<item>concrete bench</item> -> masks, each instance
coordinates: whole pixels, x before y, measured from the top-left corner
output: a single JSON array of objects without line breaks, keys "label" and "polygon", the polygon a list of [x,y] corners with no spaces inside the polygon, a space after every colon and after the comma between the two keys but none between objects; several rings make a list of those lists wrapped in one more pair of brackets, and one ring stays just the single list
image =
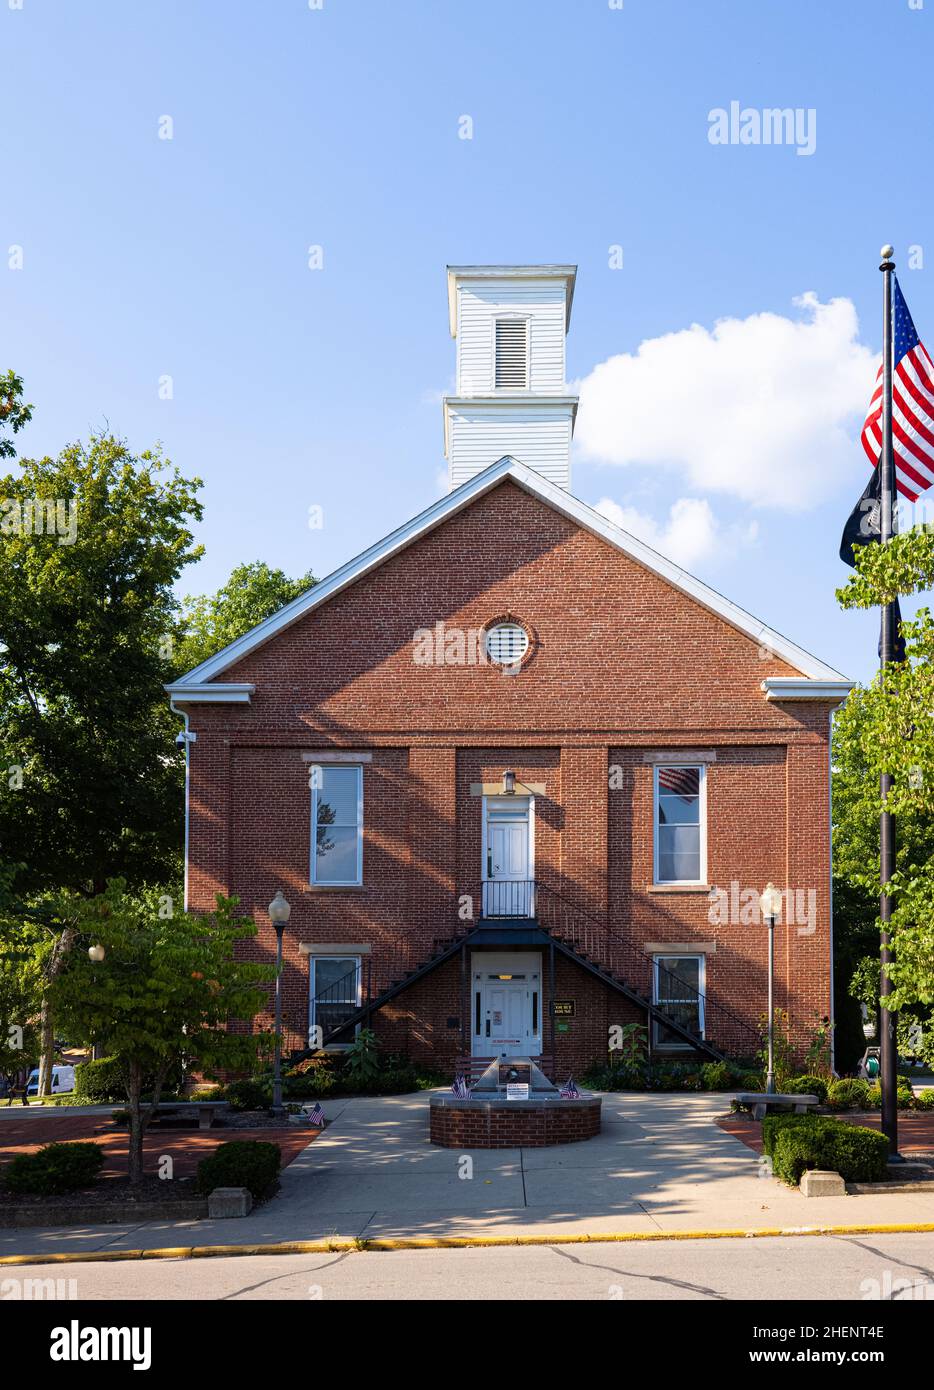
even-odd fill
[{"label": "concrete bench", "polygon": [[196,1112],[198,1117],[198,1127],[202,1130],[210,1129],[214,1119],[217,1114],[229,1108],[229,1101],[212,1101],[194,1102],[164,1101],[159,1103],[155,1108],[157,1113],[176,1114],[186,1114]]},{"label": "concrete bench", "polygon": [[762,1120],[769,1109],[783,1109],[792,1108],[795,1114],[805,1114],[814,1109],[821,1103],[816,1095],[783,1094],[777,1093],[739,1093],[736,1098],[740,1104],[752,1107],[754,1119]]}]

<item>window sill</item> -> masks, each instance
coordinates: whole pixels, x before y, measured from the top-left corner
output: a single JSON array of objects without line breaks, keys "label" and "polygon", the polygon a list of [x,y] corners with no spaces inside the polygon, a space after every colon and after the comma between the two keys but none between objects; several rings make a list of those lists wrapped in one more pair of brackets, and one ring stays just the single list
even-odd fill
[{"label": "window sill", "polygon": [[710,894],[711,888],[709,884],[682,883],[661,883],[647,885],[645,892],[650,893],[679,893]]},{"label": "window sill", "polygon": [[301,890],[303,894],[336,893],[359,893],[367,891],[367,885],[363,884],[333,884],[304,884]]}]

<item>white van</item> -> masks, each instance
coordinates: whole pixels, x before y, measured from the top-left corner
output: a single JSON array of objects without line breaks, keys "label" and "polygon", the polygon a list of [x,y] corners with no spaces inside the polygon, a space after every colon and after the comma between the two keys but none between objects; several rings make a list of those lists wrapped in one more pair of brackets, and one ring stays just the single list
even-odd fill
[{"label": "white van", "polygon": [[[51,1094],[55,1095],[73,1092],[75,1084],[75,1069],[73,1065],[53,1065],[52,1073]],[[29,1074],[27,1089],[27,1095],[38,1095],[39,1068],[34,1068]]]}]

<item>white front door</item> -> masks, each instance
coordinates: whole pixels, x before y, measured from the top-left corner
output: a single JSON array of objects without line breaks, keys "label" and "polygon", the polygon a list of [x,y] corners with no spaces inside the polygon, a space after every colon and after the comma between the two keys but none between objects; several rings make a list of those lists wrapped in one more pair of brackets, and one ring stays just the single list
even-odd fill
[{"label": "white front door", "polygon": [[541,957],[536,953],[521,955],[478,951],[472,959],[474,1029],[472,1043],[472,1055],[485,1057],[504,1056],[539,1056],[541,1052]]},{"label": "white front door", "polygon": [[533,893],[531,859],[531,813],[530,798],[512,797],[487,798],[485,808],[486,830],[484,873],[484,915],[492,917],[530,917],[533,912]]}]

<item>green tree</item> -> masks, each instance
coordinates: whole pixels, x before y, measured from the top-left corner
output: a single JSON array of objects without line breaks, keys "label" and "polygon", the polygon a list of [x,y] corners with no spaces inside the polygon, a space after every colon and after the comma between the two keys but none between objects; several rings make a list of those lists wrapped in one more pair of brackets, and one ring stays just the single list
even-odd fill
[{"label": "green tree", "polygon": [[[9,427],[15,435],[32,418],[33,406],[22,402],[23,382],[11,369],[4,374],[0,374],[0,429]],[[15,457],[15,447],[11,439],[0,437],[0,458]]]},{"label": "green tree", "polygon": [[15,886],[24,894],[51,890],[100,891],[109,877],[120,874],[133,885],[163,881],[178,869],[181,761],[174,748],[175,721],[168,708],[162,683],[171,678],[179,605],[172,588],[181,571],[201,554],[190,527],[201,515],[196,480],[185,480],[156,452],[133,456],[124,443],[108,435],[67,447],[56,459],[23,460],[20,474],[0,480],[6,511],[0,525],[0,838],[7,860],[22,864]]},{"label": "green tree", "polygon": [[0,1076],[10,1083],[18,1072],[28,1067],[36,1057],[39,1043],[39,1020],[42,996],[42,954],[35,934],[28,925],[18,924],[4,935],[0,952]]},{"label": "green tree", "polygon": [[[835,747],[846,772],[844,806],[834,808],[845,826],[836,837],[837,871],[856,892],[873,899],[880,891],[877,828],[882,806],[879,779],[884,771],[894,778],[886,808],[897,816],[897,869],[888,888],[893,898],[892,937],[895,960],[888,972],[893,985],[890,1006],[900,1010],[921,1006],[928,1021],[934,997],[934,622],[928,609],[921,608],[913,621],[902,622],[908,659],[887,669],[884,685],[879,679],[851,694],[837,724],[841,732]],[[844,608],[869,608],[934,585],[934,534],[917,527],[885,544],[856,547],[856,572],[837,594]]]},{"label": "green tree", "polygon": [[185,598],[182,623],[183,635],[177,648],[175,661],[178,674],[183,674],[216,653],[313,586],[317,581],[310,572],[296,579],[289,579],[282,570],[272,568],[264,562],[255,561],[236,566],[226,583],[213,595]]},{"label": "green tree", "polygon": [[[251,1033],[246,1027],[267,999],[265,983],[274,978],[274,968],[236,958],[237,942],[257,932],[253,919],[235,916],[236,899],[218,897],[215,912],[207,918],[175,910],[176,898],[150,890],[131,896],[122,882],[114,879],[102,895],[78,903],[75,948],[68,955],[53,987],[53,1007],[66,1028],[120,1060],[127,1078],[130,1123],[129,1176],[135,1184],[143,1178],[143,1139],[169,1074],[185,1061],[201,1069],[238,1068],[254,1065],[259,1048],[268,1045],[268,1035]],[[87,947],[103,946],[104,960],[92,962]],[[144,1081],[152,1077],[151,1102],[143,1102]]]}]

